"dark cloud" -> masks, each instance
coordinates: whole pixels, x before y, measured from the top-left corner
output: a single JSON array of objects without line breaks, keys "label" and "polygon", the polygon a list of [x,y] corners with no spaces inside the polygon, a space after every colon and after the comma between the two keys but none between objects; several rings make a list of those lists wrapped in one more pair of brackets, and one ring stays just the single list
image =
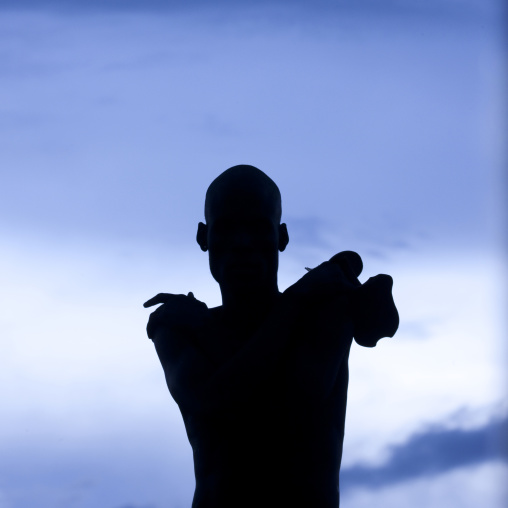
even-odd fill
[{"label": "dark cloud", "polygon": [[508,416],[501,419],[494,419],[483,427],[470,430],[435,428],[413,435],[406,443],[392,447],[389,460],[385,464],[376,467],[364,465],[357,465],[342,469],[341,474],[341,485],[343,490],[358,487],[373,489],[382,487],[423,477],[430,477],[445,473],[457,468],[471,466],[490,461],[500,461],[508,462]]}]

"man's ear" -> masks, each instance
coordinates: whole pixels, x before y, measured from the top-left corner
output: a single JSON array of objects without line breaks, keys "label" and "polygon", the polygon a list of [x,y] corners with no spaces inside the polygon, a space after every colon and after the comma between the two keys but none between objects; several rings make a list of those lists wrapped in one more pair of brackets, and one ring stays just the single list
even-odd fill
[{"label": "man's ear", "polygon": [[208,229],[207,225],[199,221],[196,239],[202,251],[205,252],[208,250],[207,239],[208,233]]},{"label": "man's ear", "polygon": [[284,223],[283,223],[279,225],[279,243],[278,248],[280,252],[284,251],[289,241],[289,237],[286,224]]}]

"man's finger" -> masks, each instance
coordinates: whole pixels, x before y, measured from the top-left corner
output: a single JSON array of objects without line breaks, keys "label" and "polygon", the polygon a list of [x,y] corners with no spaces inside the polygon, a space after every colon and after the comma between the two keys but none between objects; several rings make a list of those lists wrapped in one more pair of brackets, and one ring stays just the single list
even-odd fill
[{"label": "man's finger", "polygon": [[360,256],[356,253],[352,251],[344,251],[337,254],[330,259],[330,261],[340,266],[344,274],[349,282],[356,286],[362,286],[358,279],[358,275],[359,276],[363,269],[363,263]]},{"label": "man's finger", "polygon": [[344,251],[338,254],[338,256],[346,259],[348,264],[351,268],[355,277],[358,278],[363,270],[363,262],[361,256],[357,253],[353,251]]},{"label": "man's finger", "polygon": [[169,298],[174,295],[164,293],[160,293],[155,296],[147,301],[143,304],[143,307],[147,308],[161,303],[166,303],[169,299]]}]

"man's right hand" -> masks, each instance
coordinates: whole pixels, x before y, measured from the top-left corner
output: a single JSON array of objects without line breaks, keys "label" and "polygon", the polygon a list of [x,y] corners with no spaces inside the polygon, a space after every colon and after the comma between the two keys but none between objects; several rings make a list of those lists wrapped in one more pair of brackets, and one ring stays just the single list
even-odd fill
[{"label": "man's right hand", "polygon": [[149,338],[153,340],[156,330],[162,326],[183,327],[189,329],[199,326],[203,321],[206,316],[208,308],[206,304],[194,298],[193,293],[187,294],[189,295],[160,293],[146,302],[142,305],[146,308],[159,304],[164,304],[151,313],[147,326],[147,334]]}]

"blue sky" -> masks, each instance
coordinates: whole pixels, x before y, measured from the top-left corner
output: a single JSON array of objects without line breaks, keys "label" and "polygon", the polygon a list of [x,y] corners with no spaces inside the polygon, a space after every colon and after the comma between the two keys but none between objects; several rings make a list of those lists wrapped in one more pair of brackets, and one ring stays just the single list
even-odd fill
[{"label": "blue sky", "polygon": [[361,281],[378,273],[391,273],[402,323],[398,334],[372,350],[353,348],[343,468],[342,503],[343,507],[384,506],[502,507],[507,463],[499,437],[506,428],[505,358],[506,255],[505,72],[499,4],[495,2],[450,0],[421,3],[413,1],[367,2],[233,3],[133,2],[18,2],[15,7],[1,1],[0,34],[0,242],[2,294],[1,344],[0,508],[49,507],[155,508],[189,506],[193,488],[192,459],[177,407],[170,399],[154,350],[143,334],[148,315],[141,303],[157,292],[190,292],[212,306],[220,303],[218,288],[208,272],[207,261],[195,243],[196,224],[202,219],[207,185],[224,169],[241,162],[256,165],[277,181],[283,196],[283,220],[288,224],[290,243],[281,260],[279,283],[282,290],[313,266],[341,250],[357,250],[365,262]]}]

